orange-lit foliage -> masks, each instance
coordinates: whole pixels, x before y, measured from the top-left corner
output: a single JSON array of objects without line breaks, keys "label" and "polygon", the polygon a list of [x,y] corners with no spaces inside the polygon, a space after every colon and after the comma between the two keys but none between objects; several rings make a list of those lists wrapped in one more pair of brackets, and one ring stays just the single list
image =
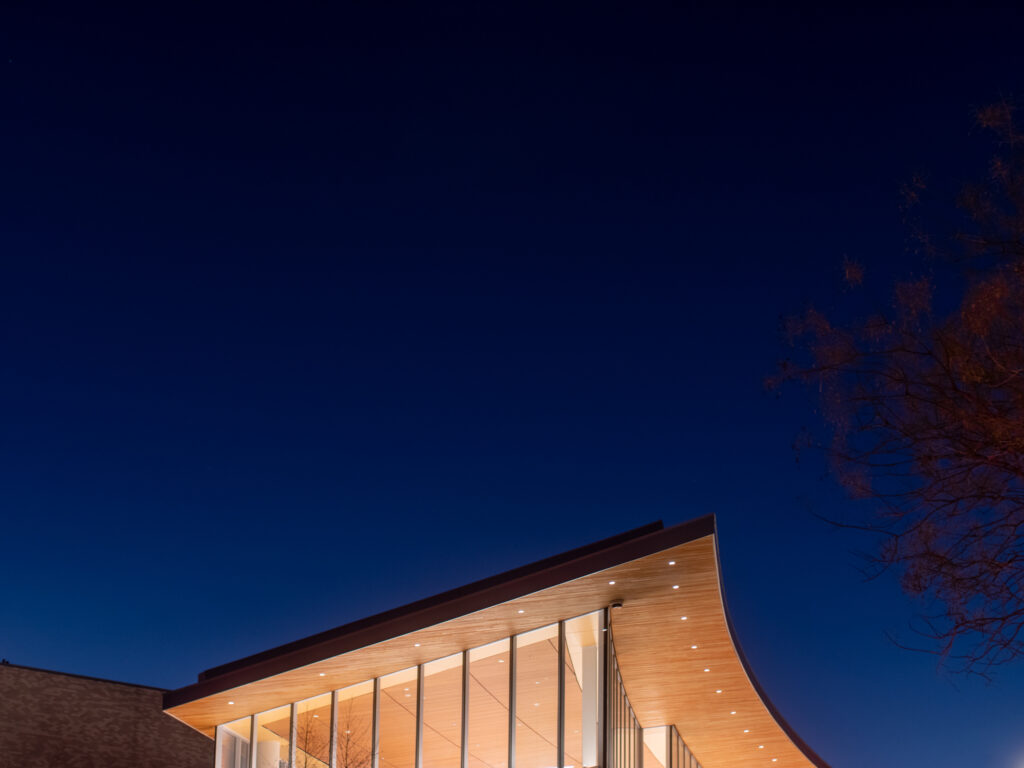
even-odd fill
[{"label": "orange-lit foliage", "polygon": [[[807,353],[803,363],[785,363],[780,380],[803,380],[818,395],[832,438],[827,450],[839,480],[856,496],[874,501],[874,513],[858,527],[880,534],[881,543],[873,557],[877,566],[898,568],[905,589],[924,603],[919,630],[953,669],[986,674],[992,667],[1024,655],[1024,142],[1014,129],[1011,109],[1004,103],[981,111],[978,120],[1000,138],[1000,151],[985,182],[965,187],[959,202],[971,225],[955,237],[962,255],[957,267],[969,266],[954,310],[936,312],[933,281],[923,278],[896,284],[890,310],[855,324],[834,324],[815,310],[791,321],[789,331],[798,348]],[[848,262],[844,270],[850,283],[860,283],[862,271]]]}]

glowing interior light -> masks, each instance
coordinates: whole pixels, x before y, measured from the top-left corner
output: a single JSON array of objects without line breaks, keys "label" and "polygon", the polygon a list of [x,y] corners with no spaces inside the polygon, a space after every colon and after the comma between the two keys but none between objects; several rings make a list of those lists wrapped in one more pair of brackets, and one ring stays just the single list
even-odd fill
[{"label": "glowing interior light", "polygon": [[616,582],[613,580],[608,582],[610,586],[611,585],[614,585]]},{"label": "glowing interior light", "polygon": [[691,645],[691,649],[696,649],[699,647],[696,645]]},{"label": "glowing interior light", "polygon": [[682,615],[681,620],[685,621],[689,618],[687,616],[683,616]]},{"label": "glowing interior light", "polygon": [[716,694],[718,694],[722,693],[722,689],[717,689],[716,692]]},{"label": "glowing interior light", "polygon": [[731,711],[730,713],[731,715],[735,715],[736,713],[736,711]]},{"label": "glowing interior light", "polygon": [[745,729],[744,728],[743,733],[749,733],[749,729]]},{"label": "glowing interior light", "polygon": [[679,585],[674,585],[673,584],[672,589],[675,590],[679,589]]},{"label": "glowing interior light", "polygon": [[322,672],[320,672],[319,675],[320,676],[322,677],[325,676],[326,673]]},{"label": "glowing interior light", "polygon": [[419,647],[422,645],[418,642],[414,644],[414,647]]},{"label": "glowing interior light", "polygon": [[319,718],[319,715],[315,714],[312,716],[315,718]]},{"label": "glowing interior light", "polygon": [[704,672],[710,672],[710,669],[708,668],[704,668]]},{"label": "glowing interior light", "polygon": [[504,660],[502,659],[498,659],[498,663],[504,663]]},{"label": "glowing interior light", "polygon": [[673,560],[668,562],[668,565],[672,566],[675,565],[675,561]]},{"label": "glowing interior light", "polygon": [[758,747],[759,749],[763,749],[764,747],[764,745],[759,745]]},{"label": "glowing interior light", "polygon": [[524,610],[523,609],[519,609],[517,612],[520,614],[523,614],[524,612]]},{"label": "glowing interior light", "polygon": [[230,705],[234,705],[235,702],[233,701],[229,701],[228,704]]}]

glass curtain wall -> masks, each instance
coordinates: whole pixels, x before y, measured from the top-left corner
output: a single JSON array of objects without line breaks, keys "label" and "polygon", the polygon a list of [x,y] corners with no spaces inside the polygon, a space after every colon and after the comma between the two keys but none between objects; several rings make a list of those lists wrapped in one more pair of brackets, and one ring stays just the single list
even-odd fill
[{"label": "glass curtain wall", "polygon": [[218,726],[216,733],[216,765],[220,768],[249,768],[250,754],[249,748],[250,744],[252,721],[252,717],[245,717],[227,724]]},{"label": "glass curtain wall", "polygon": [[642,755],[640,748],[641,728],[628,700],[615,655],[611,637],[609,637],[609,646],[613,652],[608,654],[606,673],[607,677],[608,703],[608,753],[606,760],[607,768],[639,768]]},{"label": "glass curtain wall", "polygon": [[335,695],[336,707],[335,744],[334,757],[336,762],[332,768],[371,768],[372,764],[374,708],[374,684],[372,680],[336,691]]},{"label": "glass curtain wall", "polygon": [[642,768],[672,768],[669,764],[669,739],[670,735],[668,726],[644,728],[642,732],[643,750]]},{"label": "glass curtain wall", "polygon": [[255,768],[289,768],[291,762],[290,751],[291,717],[292,710],[290,704],[256,715],[256,753]]},{"label": "glass curtain wall", "polygon": [[379,721],[379,768],[416,768],[417,738],[418,668],[413,667],[380,678],[380,691],[378,703]]},{"label": "glass curtain wall", "polygon": [[683,740],[674,726],[668,727],[669,735],[668,739],[671,765],[665,768],[701,768],[701,765]]},{"label": "glass curtain wall", "polygon": [[422,768],[459,768],[461,757],[462,729],[462,698],[463,654],[458,654],[423,665]]},{"label": "glass curtain wall", "polygon": [[516,686],[515,737],[516,768],[551,768],[558,765],[558,704],[559,652],[558,648],[559,624],[555,624],[516,636]]},{"label": "glass curtain wall", "polygon": [[[613,658],[604,659],[605,614],[602,610],[539,628],[456,654],[219,726],[217,730],[216,768],[598,768],[603,750],[607,750],[606,768],[640,768],[637,758],[641,741]],[[695,768],[679,763],[660,768]],[[603,701],[607,674],[608,701]]]},{"label": "glass curtain wall", "polygon": [[331,694],[328,693],[296,703],[295,754],[295,768],[329,768],[331,739]]},{"label": "glass curtain wall", "polygon": [[468,768],[508,768],[509,705],[510,687],[510,639],[504,639],[468,652],[469,664],[467,718],[467,762]]},{"label": "glass curtain wall", "polygon": [[602,612],[595,612],[564,622],[564,646],[562,662],[564,670],[564,768],[595,768],[598,764],[599,722],[599,711],[601,676],[600,659],[603,617]]}]

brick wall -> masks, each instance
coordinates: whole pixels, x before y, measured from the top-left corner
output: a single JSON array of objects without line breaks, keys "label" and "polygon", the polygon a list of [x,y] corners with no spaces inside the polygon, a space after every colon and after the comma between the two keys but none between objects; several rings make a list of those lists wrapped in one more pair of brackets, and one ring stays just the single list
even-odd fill
[{"label": "brick wall", "polygon": [[211,740],[162,712],[162,689],[105,681],[0,663],[0,768],[213,768],[214,746]]}]

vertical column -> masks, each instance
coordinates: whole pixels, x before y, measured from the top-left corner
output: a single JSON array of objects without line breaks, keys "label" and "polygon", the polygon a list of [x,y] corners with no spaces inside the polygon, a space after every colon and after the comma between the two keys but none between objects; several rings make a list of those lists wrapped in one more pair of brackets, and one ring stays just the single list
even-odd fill
[{"label": "vertical column", "polygon": [[330,718],[329,751],[329,768],[337,768],[337,747],[338,711],[338,692],[334,691],[332,694]]},{"label": "vertical column", "polygon": [[508,731],[508,763],[507,768],[515,768],[516,764],[516,695],[517,689],[516,685],[517,667],[517,635],[512,635],[509,639],[509,708]]},{"label": "vertical column", "polygon": [[557,768],[564,768],[565,764],[565,653],[566,649],[565,626],[565,621],[561,620],[558,624],[558,668],[557,683],[558,687],[557,712]]},{"label": "vertical column", "polygon": [[469,744],[470,667],[470,655],[469,650],[464,650],[462,656],[462,689],[461,696],[462,700],[461,723],[461,745],[460,762],[461,768],[468,768]]},{"label": "vertical column", "polygon": [[289,743],[288,752],[288,764],[289,768],[295,768],[296,764],[297,720],[297,707],[296,703],[291,703],[290,708]]},{"label": "vertical column", "polygon": [[422,663],[417,666],[417,684],[415,726],[415,755],[414,762],[415,768],[422,768],[423,760],[423,730],[424,708],[423,704],[424,700],[424,667]]},{"label": "vertical column", "polygon": [[601,651],[602,658],[600,668],[601,679],[599,684],[600,696],[599,710],[600,714],[600,750],[598,764],[604,768],[610,768],[611,762],[610,735],[611,727],[608,678],[609,654],[609,608],[605,607],[602,612]]},{"label": "vertical column", "polygon": [[372,724],[371,727],[371,768],[379,768],[380,760],[380,678],[376,677],[373,682]]},{"label": "vertical column", "polygon": [[257,751],[256,747],[258,734],[257,729],[257,718],[254,713],[250,718],[251,726],[250,733],[249,768],[256,768]]}]

